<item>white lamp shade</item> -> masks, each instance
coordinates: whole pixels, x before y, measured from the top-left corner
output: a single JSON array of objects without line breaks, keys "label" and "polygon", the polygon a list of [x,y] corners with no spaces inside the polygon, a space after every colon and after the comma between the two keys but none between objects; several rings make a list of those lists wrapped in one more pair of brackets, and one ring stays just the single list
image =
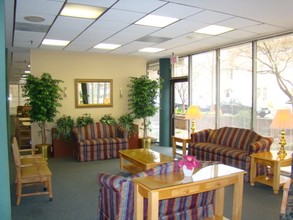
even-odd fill
[{"label": "white lamp shade", "polygon": [[288,129],[293,128],[293,117],[291,111],[288,109],[279,109],[275,115],[275,116],[272,122],[270,127],[274,129]]}]

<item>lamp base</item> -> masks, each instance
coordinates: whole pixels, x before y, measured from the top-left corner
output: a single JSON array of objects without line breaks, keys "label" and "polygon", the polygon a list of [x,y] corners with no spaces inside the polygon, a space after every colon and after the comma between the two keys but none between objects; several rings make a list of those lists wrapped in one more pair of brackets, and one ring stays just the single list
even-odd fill
[{"label": "lamp base", "polygon": [[279,152],[277,153],[280,159],[284,159],[287,155],[287,154],[285,150],[284,146],[281,146]]}]

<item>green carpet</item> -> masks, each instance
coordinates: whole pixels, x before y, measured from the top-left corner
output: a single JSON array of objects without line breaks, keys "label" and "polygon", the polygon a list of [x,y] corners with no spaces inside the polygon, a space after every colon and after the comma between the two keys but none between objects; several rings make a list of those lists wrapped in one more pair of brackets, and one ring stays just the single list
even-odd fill
[{"label": "green carpet", "polygon": [[[33,220],[90,220],[98,219],[96,215],[97,211],[98,187],[96,181],[97,173],[101,172],[116,173],[120,173],[119,164],[119,159],[114,159],[89,162],[78,162],[71,158],[51,158],[48,162],[53,175],[53,201],[50,203],[47,196],[38,196],[22,198],[20,206],[16,206],[15,185],[11,184],[12,208],[12,220],[24,220],[28,219]],[[253,187],[248,183],[244,183],[243,205],[242,220],[275,220],[279,219],[279,212],[282,196],[282,189],[277,196],[273,194],[272,188],[261,184],[257,184]],[[233,187],[228,187],[225,191],[225,217],[231,220],[233,192]],[[152,149],[159,151],[171,156],[171,148],[153,146]]]}]

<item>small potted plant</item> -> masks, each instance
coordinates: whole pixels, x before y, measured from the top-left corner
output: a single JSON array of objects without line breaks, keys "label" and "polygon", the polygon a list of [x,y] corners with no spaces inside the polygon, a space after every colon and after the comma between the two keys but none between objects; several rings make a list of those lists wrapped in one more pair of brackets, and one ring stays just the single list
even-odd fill
[{"label": "small potted plant", "polygon": [[54,136],[54,137],[58,139],[63,138],[66,142],[71,141],[72,137],[72,132],[74,125],[74,119],[70,116],[63,115],[63,116],[58,119],[57,118],[56,125],[56,132]]},{"label": "small potted plant", "polygon": [[117,125],[117,122],[115,118],[110,114],[105,114],[105,115],[101,117],[99,121],[102,123],[110,125]]},{"label": "small potted plant", "polygon": [[63,115],[63,116],[56,120],[56,127],[52,128],[52,132],[53,136],[52,135],[53,149],[53,153],[54,157],[69,157],[73,156],[73,141],[72,143],[73,137],[74,119],[70,116]]},{"label": "small potted plant", "polygon": [[95,123],[94,122],[94,121],[90,114],[83,114],[85,115],[79,116],[76,120],[76,127],[83,127],[89,124]]},{"label": "small potted plant", "polygon": [[180,167],[184,168],[182,169],[185,176],[192,176],[194,169],[200,166],[200,162],[193,156],[188,155],[184,155],[182,159],[178,162],[179,167]]}]

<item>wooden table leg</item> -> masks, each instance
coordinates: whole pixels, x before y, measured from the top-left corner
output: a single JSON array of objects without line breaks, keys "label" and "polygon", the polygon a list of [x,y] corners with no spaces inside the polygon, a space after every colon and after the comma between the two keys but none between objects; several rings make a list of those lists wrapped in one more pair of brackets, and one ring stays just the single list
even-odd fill
[{"label": "wooden table leg", "polygon": [[243,179],[244,181],[243,175],[238,175],[237,181],[234,185],[233,201],[232,218],[234,220],[241,220],[242,214],[242,209],[243,191]]},{"label": "wooden table leg", "polygon": [[256,165],[254,157],[251,157],[251,161],[250,176],[250,180],[251,186],[254,186],[256,174]]},{"label": "wooden table leg", "polygon": [[216,189],[215,207],[215,215],[216,219],[223,219],[224,213],[224,202],[225,190],[223,186],[222,188],[220,188]]},{"label": "wooden table leg", "polygon": [[185,156],[186,154],[186,142],[184,139],[182,142],[182,156]]},{"label": "wooden table leg", "polygon": [[158,215],[159,215],[158,211],[159,203],[159,193],[157,192],[149,192],[148,195],[148,220],[158,220]]},{"label": "wooden table leg", "polygon": [[278,194],[279,190],[280,182],[280,163],[277,161],[276,160],[273,164],[273,190],[274,194]]},{"label": "wooden table leg", "polygon": [[173,158],[177,157],[176,156],[176,141],[175,137],[172,137],[172,150]]},{"label": "wooden table leg", "polygon": [[124,161],[124,159],[122,155],[120,155],[120,171],[123,171]]},{"label": "wooden table leg", "polygon": [[144,211],[143,202],[143,198],[140,194],[138,188],[139,188],[137,184],[135,182],[134,185],[134,219],[139,220],[143,220],[143,213],[144,215],[143,209]]}]

